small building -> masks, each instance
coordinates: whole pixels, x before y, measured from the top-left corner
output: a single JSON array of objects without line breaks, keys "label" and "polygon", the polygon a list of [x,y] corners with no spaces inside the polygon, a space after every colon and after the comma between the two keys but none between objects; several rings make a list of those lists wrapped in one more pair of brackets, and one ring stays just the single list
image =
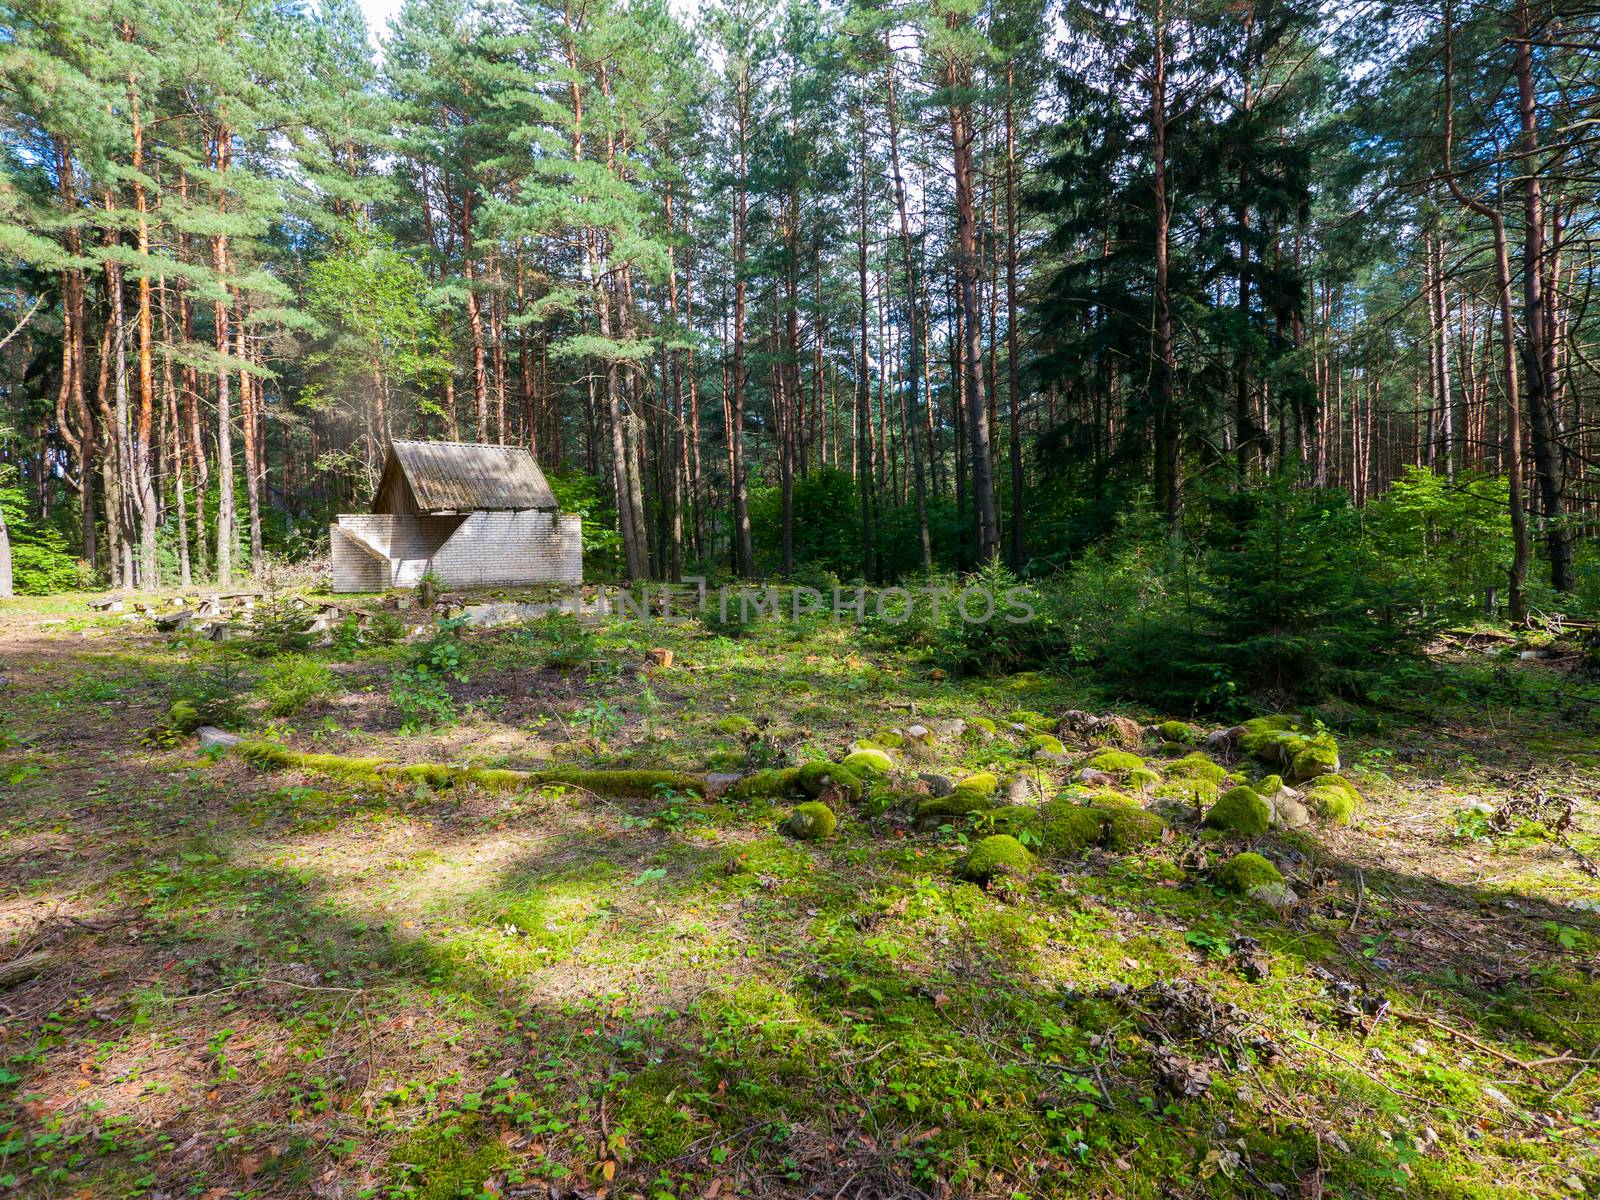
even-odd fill
[{"label": "small building", "polygon": [[580,583],[582,579],[581,517],[561,512],[547,480],[529,450],[515,446],[429,441],[395,441],[390,445],[371,514],[341,514],[330,530],[334,592],[376,591],[416,585],[427,572],[448,588],[553,582]]}]

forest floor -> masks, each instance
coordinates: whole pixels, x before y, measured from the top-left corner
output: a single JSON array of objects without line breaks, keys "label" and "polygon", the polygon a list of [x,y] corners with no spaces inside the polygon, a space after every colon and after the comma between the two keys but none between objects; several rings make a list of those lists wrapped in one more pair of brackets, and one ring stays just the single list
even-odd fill
[{"label": "forest floor", "polygon": [[[37,954],[38,974],[0,990],[0,1195],[359,1197],[1106,1196],[1600,1196],[1600,881],[1600,688],[1557,665],[1456,648],[1426,686],[1378,708],[1319,709],[1363,798],[1358,822],[1229,840],[1176,816],[1159,843],[1051,857],[1032,876],[987,890],[954,877],[984,817],[920,831],[907,815],[919,773],[1020,775],[1053,791],[1075,779],[1088,746],[1041,758],[1011,718],[1081,709],[1155,719],[1069,672],[957,681],[848,625],[770,621],[735,639],[699,627],[613,622],[574,649],[555,625],[467,633],[449,722],[424,733],[403,730],[390,690],[414,646],[307,652],[335,681],[293,716],[267,718],[257,692],[243,691],[238,731],[307,752],[493,767],[560,763],[705,772],[843,755],[850,742],[914,723],[969,721],[969,734],[891,753],[899,776],[842,807],[833,837],[802,843],[779,831],[793,799],[705,800],[690,789],[629,798],[580,788],[402,784],[320,759],[316,770],[265,768],[163,728],[176,687],[215,666],[217,648],[88,610],[81,595],[0,605],[0,966]],[[1223,892],[1210,870],[1249,843],[1283,868],[1296,899],[1284,908]],[[675,651],[669,669],[646,669],[652,646]],[[994,738],[972,736],[979,716],[999,723]],[[237,687],[264,668],[246,659]]]}]

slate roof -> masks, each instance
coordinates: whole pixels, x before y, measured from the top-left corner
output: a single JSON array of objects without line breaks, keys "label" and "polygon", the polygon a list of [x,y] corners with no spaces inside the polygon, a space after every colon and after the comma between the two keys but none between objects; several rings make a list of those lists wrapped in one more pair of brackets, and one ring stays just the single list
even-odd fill
[{"label": "slate roof", "polygon": [[457,442],[396,440],[392,443],[378,495],[380,505],[387,491],[388,477],[397,467],[408,483],[419,511],[425,513],[558,508],[558,503],[542,471],[527,448],[513,446]]}]

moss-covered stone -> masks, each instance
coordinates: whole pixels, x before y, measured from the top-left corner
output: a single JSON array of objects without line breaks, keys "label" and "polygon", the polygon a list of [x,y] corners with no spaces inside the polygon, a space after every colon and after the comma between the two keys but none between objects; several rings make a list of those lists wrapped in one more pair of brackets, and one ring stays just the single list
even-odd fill
[{"label": "moss-covered stone", "polygon": [[985,717],[973,717],[968,720],[962,735],[965,740],[977,742],[991,740],[997,733],[997,727],[994,721]]},{"label": "moss-covered stone", "polygon": [[736,801],[786,796],[798,785],[799,768],[772,768],[753,772],[733,784],[728,790],[727,796]]},{"label": "moss-covered stone", "polygon": [[1228,775],[1227,769],[1197,750],[1165,765],[1162,773],[1169,778],[1178,778],[1204,780],[1214,784],[1220,784]]},{"label": "moss-covered stone", "polygon": [[1041,809],[1040,839],[1045,851],[1050,854],[1070,854],[1077,853],[1100,841],[1105,823],[1105,812],[1062,796],[1047,803]]},{"label": "moss-covered stone", "polygon": [[1272,774],[1264,777],[1253,786],[1254,790],[1264,797],[1272,797],[1285,789],[1284,781],[1280,775]]},{"label": "moss-covered stone", "polygon": [[715,726],[719,732],[734,736],[742,736],[753,734],[757,727],[753,721],[742,715],[732,714],[719,719]]},{"label": "moss-covered stone", "polygon": [[1167,824],[1158,816],[1124,797],[1104,794],[1094,798],[1089,805],[1101,815],[1101,841],[1108,849],[1123,852],[1160,840]]},{"label": "moss-covered stone", "polygon": [[848,768],[825,760],[816,760],[800,765],[796,779],[798,786],[809,796],[818,797],[831,788],[842,790],[852,802],[859,802],[865,789],[860,776]]},{"label": "moss-covered stone", "polygon": [[902,747],[905,741],[904,735],[900,732],[895,730],[883,730],[874,734],[872,739],[878,747],[886,749],[896,749]]},{"label": "moss-covered stone", "polygon": [[1060,755],[1064,753],[1064,746],[1058,738],[1050,734],[1033,734],[1026,739],[1025,748],[1030,754],[1041,755]]},{"label": "moss-covered stone", "polygon": [[185,733],[192,732],[203,723],[199,712],[191,702],[181,699],[173,702],[169,707],[165,723],[168,729]]},{"label": "moss-covered stone", "polygon": [[1152,791],[1160,781],[1159,775],[1147,767],[1140,767],[1127,772],[1125,781],[1129,787],[1142,791],[1148,792]]},{"label": "moss-covered stone", "polygon": [[819,801],[809,801],[796,807],[786,822],[786,828],[790,835],[800,840],[813,841],[825,839],[833,834],[837,823],[836,817],[829,807]]},{"label": "moss-covered stone", "polygon": [[1006,834],[995,834],[984,838],[977,843],[959,866],[958,873],[961,878],[974,882],[985,883],[1004,873],[1023,874],[1031,870],[1035,862],[1034,856],[1014,837]]},{"label": "moss-covered stone", "polygon": [[1131,771],[1144,768],[1144,762],[1138,755],[1122,750],[1107,749],[1097,753],[1086,762],[1085,767],[1116,776],[1122,776]]},{"label": "moss-covered stone", "polygon": [[1359,809],[1360,799],[1358,794],[1346,784],[1325,783],[1323,779],[1337,777],[1324,777],[1318,779],[1313,787],[1306,793],[1305,802],[1321,819],[1337,824],[1354,825]]},{"label": "moss-covered stone", "polygon": [[1266,801],[1250,787],[1241,785],[1230,789],[1205,813],[1204,822],[1209,827],[1240,836],[1255,836],[1265,833],[1269,827],[1271,811]]},{"label": "moss-covered stone", "polygon": [[894,768],[893,760],[883,749],[861,748],[852,752],[842,760],[841,764],[858,776],[882,776],[890,774]]},{"label": "moss-covered stone", "polygon": [[979,772],[965,777],[956,784],[958,789],[965,789],[987,795],[992,795],[998,791],[999,783],[997,776],[989,772]]},{"label": "moss-covered stone", "polygon": [[1248,895],[1258,887],[1284,884],[1284,879],[1280,871],[1269,861],[1256,852],[1245,852],[1232,856],[1214,872],[1214,881],[1225,890],[1240,895]]},{"label": "moss-covered stone", "polygon": [[925,797],[916,804],[913,811],[913,819],[920,825],[938,824],[953,818],[979,812],[986,812],[998,806],[992,793],[957,785],[948,795],[940,797]]},{"label": "moss-covered stone", "polygon": [[983,823],[995,833],[1002,833],[1021,838],[1024,833],[1037,836],[1043,823],[1043,816],[1039,808],[1026,804],[1007,804],[988,810]]},{"label": "moss-covered stone", "polygon": [[1185,722],[1176,720],[1169,720],[1159,724],[1157,728],[1158,735],[1165,742],[1191,745],[1198,741],[1199,733],[1194,727]]},{"label": "moss-covered stone", "polygon": [[1293,751],[1291,762],[1291,775],[1297,781],[1310,780],[1322,775],[1338,772],[1340,765],[1337,743],[1331,734],[1324,732],[1307,739]]}]

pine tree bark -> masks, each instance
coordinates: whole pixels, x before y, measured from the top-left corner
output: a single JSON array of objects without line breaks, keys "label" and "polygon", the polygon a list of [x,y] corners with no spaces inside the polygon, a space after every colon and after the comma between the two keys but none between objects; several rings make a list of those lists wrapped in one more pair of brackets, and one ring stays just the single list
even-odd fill
[{"label": "pine tree bark", "polygon": [[[957,244],[957,290],[961,319],[961,360],[970,447],[972,496],[974,509],[974,549],[976,562],[981,566],[996,560],[999,548],[999,530],[993,490],[993,470],[989,417],[985,395],[981,339],[982,316],[978,296],[978,271],[971,121],[970,103],[961,93],[970,86],[969,69],[965,71],[954,57],[946,63],[945,83],[950,94],[948,103],[956,204]],[[946,19],[953,29],[960,21],[953,13]]]}]

